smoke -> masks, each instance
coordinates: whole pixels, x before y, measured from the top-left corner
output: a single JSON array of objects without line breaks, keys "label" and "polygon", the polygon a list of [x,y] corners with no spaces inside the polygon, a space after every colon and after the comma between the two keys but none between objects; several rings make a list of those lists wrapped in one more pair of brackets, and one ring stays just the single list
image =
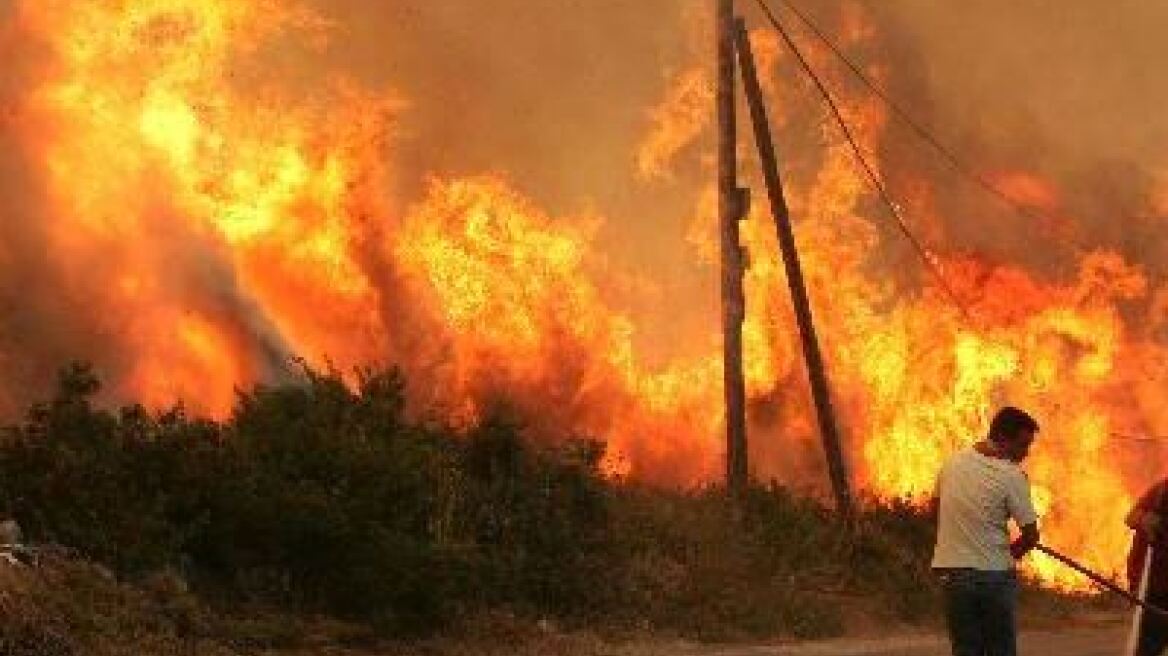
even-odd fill
[{"label": "smoke", "polygon": [[102,339],[79,318],[86,315],[85,301],[74,293],[57,273],[43,229],[48,220],[39,192],[39,180],[17,131],[22,126],[24,95],[38,72],[36,49],[13,24],[11,3],[4,0],[0,2],[0,58],[5,62],[0,79],[0,198],[0,222],[6,235],[0,248],[0,317],[0,366],[4,382],[0,387],[0,413],[10,417],[50,386],[54,375],[54,366],[90,352],[99,353]]},{"label": "smoke", "polygon": [[[931,176],[953,243],[992,258],[1048,269],[1053,275],[1067,275],[1073,255],[1092,248],[1113,248],[1157,275],[1164,275],[1162,240],[1155,239],[1163,210],[1152,203],[1163,183],[1168,119],[1160,109],[1168,94],[1152,63],[1163,59],[1166,47],[1158,28],[1168,17],[1168,8],[1150,3],[1013,3],[993,0],[949,6],[922,0],[867,5],[881,34],[878,44],[891,57],[884,62],[887,86],[896,97],[960,155],[1021,202],[1054,217],[1054,222],[1038,222],[1018,215],[940,168]],[[886,137],[886,155],[901,169],[929,170],[934,156],[910,146],[916,138],[895,128]],[[1055,201],[1048,204],[1007,179],[1018,172],[1045,179]],[[813,4],[819,16],[831,16],[823,3]]]},{"label": "smoke", "polygon": [[[662,341],[692,344],[691,336],[710,331],[709,317],[716,313],[716,289],[703,267],[695,267],[686,232],[705,181],[697,175],[681,175],[671,184],[645,185],[636,174],[636,154],[650,123],[649,109],[659,103],[678,73],[704,61],[693,58],[696,49],[705,58],[709,37],[694,27],[706,13],[700,3],[679,3],[674,0],[575,2],[525,2],[521,0],[388,3],[373,4],[350,0],[320,6],[324,13],[341,21],[343,38],[334,42],[332,56],[339,67],[356,73],[374,85],[397,88],[408,104],[395,127],[393,150],[394,195],[406,206],[423,195],[429,179],[500,173],[519,191],[554,216],[603,216],[598,243],[599,258],[613,264],[606,279],[616,281],[612,301],[639,309],[641,347],[662,360],[677,353],[659,348]],[[666,299],[689,297],[688,311]]]},{"label": "smoke", "polygon": [[[878,22],[911,45],[923,64],[923,81],[930,88],[939,128],[951,136],[972,135],[1004,155],[1013,155],[1019,166],[1043,165],[1053,171],[1073,171],[1093,162],[1126,161],[1152,168],[1162,166],[1164,155],[1159,145],[1168,135],[1168,119],[1159,110],[1168,92],[1150,64],[1163,58],[1165,47],[1159,27],[1168,17],[1168,7],[1131,1],[1110,4],[1105,8],[1088,2],[1020,4],[993,0],[946,8],[923,0],[871,5]],[[1052,149],[1034,152],[1018,139],[1036,126]]]}]

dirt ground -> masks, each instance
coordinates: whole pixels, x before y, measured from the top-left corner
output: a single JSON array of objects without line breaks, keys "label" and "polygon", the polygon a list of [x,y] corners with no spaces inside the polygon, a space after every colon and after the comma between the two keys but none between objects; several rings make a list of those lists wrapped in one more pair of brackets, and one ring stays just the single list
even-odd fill
[{"label": "dirt ground", "polygon": [[[722,647],[678,645],[659,651],[660,656],[786,656],[948,656],[950,652],[946,638],[941,633],[890,636],[876,636],[794,644]],[[1023,631],[1020,640],[1020,655],[1025,656],[1117,656],[1123,652],[1128,633],[1128,615],[1115,613],[1075,622],[1073,626]]]},{"label": "dirt ground", "polygon": [[[579,635],[548,634],[544,640],[523,640],[508,645],[506,640],[480,640],[470,645],[431,645],[429,649],[385,651],[396,656],[746,656],[950,656],[949,646],[943,630],[935,629],[902,630],[871,629],[861,636],[822,641],[721,645],[675,640],[656,640],[648,637],[639,641],[615,643]],[[1057,621],[1041,620],[1023,626],[1020,643],[1020,656],[1119,656],[1123,654],[1128,632],[1130,614],[1118,611],[1106,611]]]},{"label": "dirt ground", "polygon": [[[946,656],[951,653],[943,636],[910,636],[893,638],[831,641],[811,644],[718,649],[711,651],[692,652],[692,656]],[[1122,651],[1127,632],[1122,626],[1091,629],[1079,629],[1063,632],[1036,632],[1023,634],[1020,646],[1020,654],[1071,656],[1118,656]]]}]

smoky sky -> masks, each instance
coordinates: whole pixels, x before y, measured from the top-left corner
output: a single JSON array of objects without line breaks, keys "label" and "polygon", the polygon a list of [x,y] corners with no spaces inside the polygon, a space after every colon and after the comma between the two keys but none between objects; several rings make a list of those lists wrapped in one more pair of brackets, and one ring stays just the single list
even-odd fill
[{"label": "smoky sky", "polygon": [[1168,22],[1168,5],[1127,0],[1106,3],[1071,1],[938,3],[927,0],[896,0],[865,5],[910,43],[924,65],[925,79],[938,120],[935,128],[952,139],[980,138],[988,142],[1026,142],[1026,126],[1038,127],[1049,141],[1049,150],[1030,154],[1022,164],[1043,164],[1056,170],[1073,168],[1089,161],[1133,161],[1159,168],[1164,162],[1164,145],[1168,137],[1168,118],[1161,109],[1168,94],[1168,83],[1159,65],[1168,52],[1162,29]]},{"label": "smoky sky", "polygon": [[[929,183],[945,227],[936,246],[1069,276],[1079,252],[1098,247],[1114,248],[1157,274],[1162,253],[1157,238],[1159,219],[1151,205],[1164,163],[1161,144],[1168,138],[1168,116],[1161,109],[1168,85],[1157,65],[1168,53],[1161,26],[1168,24],[1168,6],[1131,0],[1103,4],[1085,1],[939,3],[931,0],[854,1],[874,35],[848,53],[862,64],[882,66],[882,81],[894,98],[979,172],[1033,172],[1054,185],[1053,224],[1036,224],[965,182],[908,131],[892,123],[879,144],[890,183],[903,198],[905,173]],[[648,259],[658,278],[692,288],[704,285],[682,238],[702,180],[692,175],[675,178],[672,184],[645,184],[633,174],[633,154],[648,125],[647,109],[661,100],[675,72],[698,62],[693,53],[711,44],[696,42],[691,17],[713,8],[706,0],[517,0],[369,3],[347,0],[320,6],[343,26],[333,52],[352,70],[400,89],[411,104],[402,117],[395,168],[407,198],[427,175],[504,172],[518,188],[555,214],[595,210],[610,220],[605,248],[621,261]],[[783,132],[780,147],[793,167],[822,145],[821,102],[799,79],[794,66],[783,66],[777,84],[797,120]],[[805,0],[800,3],[832,35],[841,38],[841,3]],[[865,95],[836,62],[824,57],[819,63],[845,104]],[[895,261],[907,259],[906,246],[892,232],[884,242]],[[753,2],[740,1],[739,10],[753,26],[765,26]],[[794,30],[802,43],[812,43],[805,31]],[[666,245],[645,254],[644,244]],[[701,141],[708,154],[712,134]]]},{"label": "smoky sky", "polygon": [[[921,0],[859,3],[871,14],[878,35],[872,48],[857,54],[863,62],[884,64],[889,93],[964,161],[980,173],[1030,172],[1052,183],[1058,202],[1043,210],[1055,225],[1024,217],[965,182],[908,131],[892,123],[882,144],[893,176],[908,171],[927,173],[948,227],[949,246],[1029,267],[1052,268],[1053,275],[1066,274],[1080,251],[1111,247],[1156,275],[1162,275],[1163,240],[1158,237],[1161,221],[1153,202],[1164,169],[1168,118],[1160,109],[1168,92],[1168,81],[1156,65],[1168,52],[1161,28],[1168,20],[1168,5],[1139,2],[1001,2],[940,3]],[[827,2],[803,2],[821,25],[831,26],[833,9]]]}]

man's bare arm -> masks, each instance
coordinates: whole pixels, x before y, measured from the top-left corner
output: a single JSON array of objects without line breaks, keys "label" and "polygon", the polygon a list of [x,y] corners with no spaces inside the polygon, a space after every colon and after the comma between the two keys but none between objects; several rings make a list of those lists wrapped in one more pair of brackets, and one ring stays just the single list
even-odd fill
[{"label": "man's bare arm", "polygon": [[1040,533],[1036,522],[1025,525],[1020,528],[1020,535],[1010,546],[1010,552],[1014,559],[1020,559],[1040,543]]}]

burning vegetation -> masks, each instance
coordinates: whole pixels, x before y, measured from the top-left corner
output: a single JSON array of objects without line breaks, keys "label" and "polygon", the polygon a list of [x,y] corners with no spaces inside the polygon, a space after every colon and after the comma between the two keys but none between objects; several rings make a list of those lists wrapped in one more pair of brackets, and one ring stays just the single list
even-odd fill
[{"label": "burning vegetation", "polygon": [[[354,25],[358,9],[266,0],[128,0],[118,3],[18,0],[0,16],[0,54],[12,65],[0,87],[0,169],[5,175],[0,215],[13,235],[1,245],[0,400],[10,417],[49,386],[54,368],[69,358],[90,359],[110,376],[110,400],[137,400],[156,410],[178,402],[194,412],[225,419],[239,403],[236,389],[294,380],[293,357],[342,371],[393,363],[406,375],[411,414],[458,426],[474,426],[500,398],[507,398],[534,434],[550,441],[583,434],[607,443],[606,475],[676,485],[703,483],[720,475],[723,450],[721,367],[717,338],[714,200],[708,142],[712,112],[706,15],[693,11],[677,21],[695,36],[672,53],[670,83],[642,115],[636,149],[579,148],[589,139],[571,134],[555,149],[580,149],[562,168],[621,191],[606,208],[553,209],[557,195],[487,166],[468,175],[458,166],[419,167],[427,158],[408,150],[412,94],[407,83],[378,86],[326,56]],[[1155,476],[1159,444],[1120,438],[1168,431],[1161,395],[1168,377],[1163,284],[1120,248],[1078,247],[1060,258],[1007,260],[962,245],[967,228],[951,217],[935,175],[884,144],[891,120],[877,99],[848,92],[844,112],[931,249],[930,256],[971,313],[966,318],[906,254],[838,136],[815,109],[789,103],[795,69],[772,35],[760,29],[754,38],[788,164],[790,202],[855,484],[886,500],[924,498],[944,455],[980,437],[992,409],[1004,401],[1032,409],[1044,426],[1029,469],[1049,541],[1104,571],[1119,571],[1128,542],[1121,518],[1135,493]],[[742,229],[751,260],[746,282],[745,362],[754,475],[817,492],[825,478],[773,227],[759,202]],[[1053,184],[1036,174],[1005,170],[985,174],[1019,202],[1074,221]],[[849,3],[833,18],[847,48],[870,55],[886,38],[876,17]],[[513,126],[471,144],[439,140],[413,148],[482,160],[484,149],[534,145],[510,138]],[[1036,557],[1033,571],[1046,582],[1075,589],[1086,584]],[[1041,236],[1029,249],[1076,231],[1059,222],[1012,229]],[[871,74],[895,82],[895,68],[872,55]],[[408,40],[409,15],[401,15],[402,32],[384,38]],[[451,131],[458,132],[459,108],[447,107]],[[815,50],[816,64],[830,70],[829,52]],[[752,157],[742,161],[743,173],[757,183]],[[450,91],[449,103],[475,103]]]}]

